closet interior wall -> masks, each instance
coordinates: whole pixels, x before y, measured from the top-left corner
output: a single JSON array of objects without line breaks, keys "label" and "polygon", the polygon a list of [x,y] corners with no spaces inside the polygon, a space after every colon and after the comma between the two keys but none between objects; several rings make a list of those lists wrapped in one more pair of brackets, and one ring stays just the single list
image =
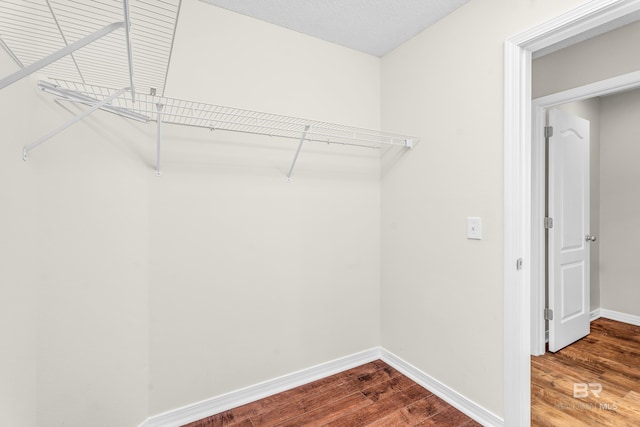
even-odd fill
[{"label": "closet interior wall", "polygon": [[[34,91],[30,81],[22,81],[4,90],[0,96],[0,124],[3,142],[0,146],[0,197],[2,204],[0,211],[0,260],[0,335],[4,344],[0,356],[0,425],[35,427],[37,418],[36,403],[37,380],[36,375],[37,339],[36,301],[39,255],[36,229],[38,220],[37,197],[38,183],[33,169],[17,161],[15,149],[35,136],[28,120],[35,105],[35,96],[24,96]],[[0,75],[6,75],[19,69],[4,54],[0,52]]]},{"label": "closet interior wall", "polygon": [[[310,144],[301,153],[293,183],[284,179],[296,146],[291,140],[221,132],[178,126],[163,129],[164,172],[161,178],[154,175],[156,128],[99,111],[42,145],[23,163],[20,148],[87,108],[66,102],[62,108],[50,95],[36,91],[36,79],[27,79],[1,92],[0,103],[11,121],[1,156],[15,205],[3,212],[2,233],[9,233],[15,246],[2,245],[8,285],[25,304],[20,329],[21,372],[30,373],[35,384],[20,383],[21,421],[32,417],[31,425],[108,426],[138,424],[147,417],[379,345],[380,183],[379,150]],[[261,110],[379,129],[379,59],[197,2],[184,2],[165,94]],[[14,66],[3,54],[3,71]]]},{"label": "closet interior wall", "polygon": [[[504,407],[505,366],[516,362],[504,359],[504,269],[516,264],[504,260],[504,149],[505,39],[553,18],[585,2],[581,0],[557,2],[550,0],[525,1],[473,0],[384,57],[382,61],[382,126],[390,128],[400,127],[411,133],[430,136],[428,150],[421,144],[407,156],[382,170],[382,346],[446,384],[477,404],[500,416],[513,409]],[[483,240],[467,240],[466,219],[469,215],[482,217]]]},{"label": "closet interior wall", "polygon": [[[181,144],[166,143],[165,157],[169,159],[162,177],[150,187],[152,240],[151,319],[151,414],[224,393],[372,347],[379,344],[379,287],[380,225],[379,150],[310,143],[303,148],[291,184],[284,179],[294,153],[294,141],[183,127],[166,127],[166,137],[181,140]],[[198,2],[184,3],[165,95],[196,99],[215,99],[221,104],[379,129],[379,59]],[[210,36],[203,39],[200,28],[210,28]],[[205,143],[213,137],[219,144]],[[200,55],[205,50],[216,55]]]}]

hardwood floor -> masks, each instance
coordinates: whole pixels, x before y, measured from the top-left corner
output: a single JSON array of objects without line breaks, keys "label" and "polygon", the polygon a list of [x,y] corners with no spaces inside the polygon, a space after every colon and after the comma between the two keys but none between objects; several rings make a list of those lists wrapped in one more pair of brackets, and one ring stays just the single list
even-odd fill
[{"label": "hardwood floor", "polygon": [[[554,354],[550,353],[531,359],[532,426],[640,426],[640,327],[601,318],[591,323],[591,334]],[[578,395],[574,398],[574,386]],[[598,393],[601,384],[602,390]]]},{"label": "hardwood floor", "polygon": [[480,425],[382,361],[378,360],[364,365],[234,409],[188,424],[188,427],[212,427],[227,426],[240,427],[285,426],[337,426],[344,427],[367,426],[426,426],[475,427]]}]

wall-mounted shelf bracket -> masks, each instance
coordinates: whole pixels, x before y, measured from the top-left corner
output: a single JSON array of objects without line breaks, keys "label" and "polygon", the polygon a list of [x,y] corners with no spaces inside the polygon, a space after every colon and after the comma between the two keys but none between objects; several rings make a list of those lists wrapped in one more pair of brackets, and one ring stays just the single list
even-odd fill
[{"label": "wall-mounted shelf bracket", "polygon": [[27,161],[29,152],[41,144],[74,124],[82,120],[97,110],[106,105],[130,89],[128,88],[124,88],[117,91],[105,99],[94,104],[92,107],[56,129],[43,136],[39,139],[23,148],[23,160]]},{"label": "wall-mounted shelf bracket", "polygon": [[310,125],[306,125],[302,136],[300,140],[289,171],[287,175],[287,182],[291,182],[291,176],[299,155],[300,151],[305,140],[307,134],[310,128]]},{"label": "wall-mounted shelf bracket", "polygon": [[79,49],[101,38],[115,30],[124,27],[124,22],[115,22],[59,50],[50,55],[31,64],[0,80],[0,89],[2,89],[29,75]]},{"label": "wall-mounted shelf bracket", "polygon": [[157,157],[156,164],[156,176],[161,176],[160,166],[161,144],[162,136],[161,132],[162,128],[162,116],[163,104],[157,102],[156,106],[157,110],[157,146],[156,153]]}]

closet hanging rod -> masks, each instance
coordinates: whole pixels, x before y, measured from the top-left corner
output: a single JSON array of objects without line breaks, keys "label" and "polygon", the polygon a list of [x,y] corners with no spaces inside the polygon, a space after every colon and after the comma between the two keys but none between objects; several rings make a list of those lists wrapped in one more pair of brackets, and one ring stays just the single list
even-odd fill
[{"label": "closet hanging rod", "polygon": [[[38,86],[42,91],[57,96],[59,100],[80,103],[85,105],[92,106],[101,100],[99,100],[85,95],[76,91],[70,91],[47,82],[43,81],[39,81]],[[150,120],[149,117],[118,107],[113,106],[109,104],[105,104],[99,109],[117,114],[130,119],[146,123]]]}]

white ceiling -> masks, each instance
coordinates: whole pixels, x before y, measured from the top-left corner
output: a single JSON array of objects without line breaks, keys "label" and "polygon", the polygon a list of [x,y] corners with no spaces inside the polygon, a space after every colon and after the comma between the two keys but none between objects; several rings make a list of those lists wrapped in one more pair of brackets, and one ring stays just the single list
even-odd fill
[{"label": "white ceiling", "polygon": [[334,43],[376,56],[381,57],[455,10],[470,0],[200,0],[210,4]]}]

